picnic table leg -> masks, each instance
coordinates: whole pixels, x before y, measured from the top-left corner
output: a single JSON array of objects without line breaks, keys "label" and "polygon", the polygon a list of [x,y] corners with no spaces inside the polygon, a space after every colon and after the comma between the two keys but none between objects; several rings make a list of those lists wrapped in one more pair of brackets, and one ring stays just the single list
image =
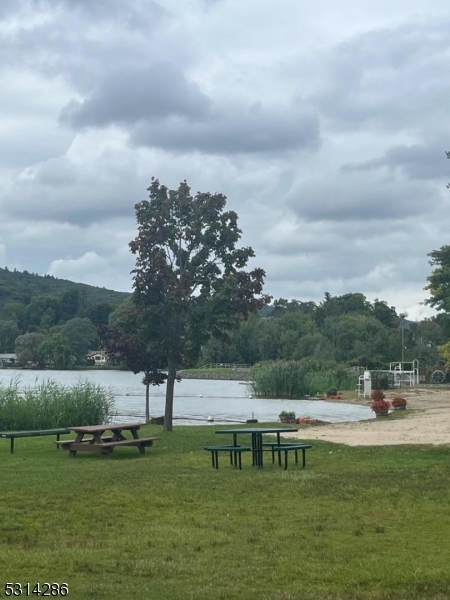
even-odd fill
[{"label": "picnic table leg", "polygon": [[131,428],[133,429],[130,429],[132,436],[135,439],[139,439],[139,435],[137,429],[135,428]]},{"label": "picnic table leg", "polygon": [[256,438],[256,434],[252,434],[251,438],[252,440],[252,465],[254,466],[258,464],[257,457],[257,451]]},{"label": "picnic table leg", "polygon": [[[56,434],[57,441],[59,442],[60,440],[60,434]],[[56,444],[56,449],[59,449],[59,444]]]},{"label": "picnic table leg", "polygon": [[12,437],[10,439],[10,453],[13,454],[14,452],[14,439],[16,438]]},{"label": "picnic table leg", "polygon": [[302,448],[302,456],[303,468],[305,468],[306,462],[306,449],[304,448]]},{"label": "picnic table leg", "polygon": [[144,444],[139,444],[138,448],[141,455],[145,455],[146,454],[146,450]]},{"label": "picnic table leg", "polygon": [[213,451],[213,453],[215,457],[215,468],[217,469],[219,468],[218,463],[218,451]]},{"label": "picnic table leg", "polygon": [[284,451],[285,455],[285,465],[284,470],[287,470],[288,462],[288,451],[286,450]]},{"label": "picnic table leg", "polygon": [[[281,444],[281,437],[279,431],[277,434],[277,445],[280,446]],[[281,454],[279,451],[278,456],[278,463],[281,468]]]},{"label": "picnic table leg", "polygon": [[298,464],[298,451],[296,448],[295,453],[295,464]]},{"label": "picnic table leg", "polygon": [[258,468],[263,468],[263,453],[262,438],[262,434],[257,434],[255,435],[256,441],[256,455]]},{"label": "picnic table leg", "polygon": [[[77,444],[81,443],[82,440],[84,436],[84,433],[78,433],[77,435],[74,443]],[[73,457],[74,458],[76,456],[77,452],[76,450],[69,450],[69,457]]]}]

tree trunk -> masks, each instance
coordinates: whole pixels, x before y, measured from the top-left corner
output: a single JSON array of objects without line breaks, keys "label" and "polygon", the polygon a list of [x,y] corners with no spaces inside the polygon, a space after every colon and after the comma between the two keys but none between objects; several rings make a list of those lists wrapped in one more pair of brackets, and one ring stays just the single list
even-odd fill
[{"label": "tree trunk", "polygon": [[164,429],[166,431],[173,431],[173,406],[174,390],[174,386],[176,375],[176,369],[174,365],[169,363],[168,375],[167,379],[166,390],[166,402],[165,406]]},{"label": "tree trunk", "polygon": [[149,401],[150,403],[149,395],[149,391],[150,383],[147,382],[145,385],[146,385],[146,395],[145,414],[145,422],[148,424],[150,421],[150,412]]}]

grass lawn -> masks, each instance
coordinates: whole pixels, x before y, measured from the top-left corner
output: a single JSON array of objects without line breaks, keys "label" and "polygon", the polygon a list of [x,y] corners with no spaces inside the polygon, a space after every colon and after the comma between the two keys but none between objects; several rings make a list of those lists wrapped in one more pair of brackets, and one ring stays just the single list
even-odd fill
[{"label": "grass lawn", "polygon": [[218,472],[210,467],[210,455],[202,449],[208,443],[225,443],[224,437],[213,434],[217,426],[179,427],[167,435],[154,425],[142,429],[142,435],[157,435],[162,437],[142,458],[135,448],[117,448],[110,459],[82,452],[74,459],[55,449],[51,438],[16,439],[15,455],[9,455],[9,441],[0,439],[0,597],[4,597],[4,583],[67,582],[71,599],[95,598],[225,600],[239,599],[286,600],[428,599],[442,600],[450,598],[450,447],[417,446],[353,448],[316,441],[308,452],[306,470],[291,463],[287,472],[271,464],[268,452],[264,471],[250,467],[251,456],[243,454],[243,471],[233,469],[223,454]]}]

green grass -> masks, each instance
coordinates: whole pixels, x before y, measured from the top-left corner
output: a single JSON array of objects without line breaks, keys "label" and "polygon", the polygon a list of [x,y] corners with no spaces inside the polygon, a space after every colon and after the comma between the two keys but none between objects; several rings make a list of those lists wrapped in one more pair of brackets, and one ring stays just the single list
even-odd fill
[{"label": "green grass", "polygon": [[286,472],[271,464],[268,453],[263,471],[251,468],[249,455],[243,455],[243,471],[234,470],[224,455],[220,457],[220,470],[212,470],[204,444],[226,442],[214,434],[216,427],[179,427],[171,434],[156,426],[143,427],[142,435],[157,435],[162,437],[142,458],[135,448],[117,448],[109,460],[86,452],[71,460],[63,450],[57,451],[49,438],[17,439],[15,454],[9,455],[9,441],[0,439],[0,572],[2,576],[0,598],[5,582],[67,582],[71,599],[137,598],[211,600],[255,599],[272,600],[448,600],[450,587],[450,542],[449,447],[352,447],[316,442],[307,454],[307,469],[292,465]]}]

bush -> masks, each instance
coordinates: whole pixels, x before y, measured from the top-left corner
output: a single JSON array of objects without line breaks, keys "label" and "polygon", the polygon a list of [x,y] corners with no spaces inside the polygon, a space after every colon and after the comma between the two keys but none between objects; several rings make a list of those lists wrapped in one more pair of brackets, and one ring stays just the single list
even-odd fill
[{"label": "bush", "polygon": [[390,406],[389,402],[383,399],[378,399],[380,400],[377,400],[372,403],[370,408],[375,412],[383,412],[389,410]]},{"label": "bush", "polygon": [[279,417],[283,417],[294,418],[296,417],[296,413],[293,411],[285,411],[283,410],[279,415]]},{"label": "bush", "polygon": [[342,366],[336,365],[331,369],[324,371],[308,371],[302,363],[295,361],[275,361],[263,363],[258,369],[252,370],[252,379],[251,387],[254,397],[301,399],[308,395],[322,394],[332,386],[338,389],[353,389],[355,385],[355,375],[350,373]]},{"label": "bush", "polygon": [[27,388],[22,391],[19,390],[19,378],[5,386],[0,386],[0,430],[8,431],[21,430],[30,430],[100,424],[111,419],[114,402],[112,391],[101,387],[87,381],[82,381],[71,387],[65,386],[49,380],[33,388]]},{"label": "bush", "polygon": [[406,399],[402,397],[398,396],[396,397],[394,397],[391,403],[393,407],[406,407],[407,403]]},{"label": "bush", "polygon": [[378,389],[374,389],[371,394],[371,398],[374,402],[381,401],[385,399],[385,395],[383,391],[384,390]]}]

